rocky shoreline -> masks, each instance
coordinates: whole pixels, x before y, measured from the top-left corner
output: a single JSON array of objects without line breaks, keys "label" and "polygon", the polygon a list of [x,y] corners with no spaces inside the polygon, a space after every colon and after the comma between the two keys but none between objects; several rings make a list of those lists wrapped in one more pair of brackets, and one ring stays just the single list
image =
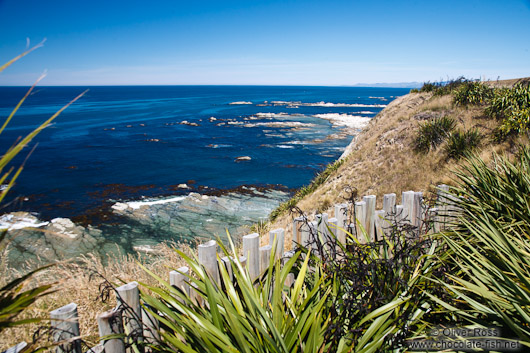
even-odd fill
[{"label": "rocky shoreline", "polygon": [[217,237],[226,238],[226,229],[236,238],[248,232],[251,225],[267,217],[269,213],[281,203],[289,198],[290,193],[286,190],[243,186],[232,190],[211,190],[209,195],[192,192],[186,195],[115,202],[109,209],[115,221],[96,225],[80,225],[67,218],[55,218],[48,221],[41,220],[36,213],[22,212],[13,212],[0,216],[0,229],[7,229],[10,241],[8,255],[8,260],[11,265],[18,266],[28,261],[41,263],[60,260],[73,259],[84,254],[93,253],[104,257],[112,254],[137,252],[154,253],[156,245],[162,241],[184,242],[192,244],[202,240]]}]

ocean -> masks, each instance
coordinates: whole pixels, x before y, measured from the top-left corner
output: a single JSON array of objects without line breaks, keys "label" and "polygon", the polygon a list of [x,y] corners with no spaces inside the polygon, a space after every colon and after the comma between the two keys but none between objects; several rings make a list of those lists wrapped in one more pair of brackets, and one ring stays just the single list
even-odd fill
[{"label": "ocean", "polygon": [[[245,202],[240,205],[241,221],[248,224],[268,216],[257,211],[269,211],[291,194],[293,190],[309,183],[312,178],[328,164],[338,158],[354,136],[380,111],[395,98],[408,93],[408,89],[396,88],[233,86],[133,86],[103,87],[38,87],[23,105],[0,137],[0,149],[7,150],[17,138],[28,133],[77,95],[88,88],[88,93],[67,109],[47,128],[34,139],[32,146],[37,145],[3,208],[2,213],[17,211],[31,212],[42,222],[58,218],[70,219],[77,225],[102,229],[102,238],[121,240],[123,229],[118,226],[138,216],[121,212],[129,204],[130,210],[145,209],[149,206],[178,203],[192,193],[196,196],[217,197],[229,195],[263,196],[271,201],[270,205],[260,204],[252,215],[245,214]],[[191,227],[183,225],[181,230],[162,234],[156,225],[139,231],[140,239],[127,240],[126,244],[173,239],[191,239],[196,236],[209,236],[198,231],[190,235],[183,234]],[[21,87],[0,87],[0,115],[6,118],[28,88]],[[27,156],[31,148],[26,148],[13,165],[18,166]],[[217,215],[202,214],[206,221]],[[236,214],[230,222],[238,223]]]}]

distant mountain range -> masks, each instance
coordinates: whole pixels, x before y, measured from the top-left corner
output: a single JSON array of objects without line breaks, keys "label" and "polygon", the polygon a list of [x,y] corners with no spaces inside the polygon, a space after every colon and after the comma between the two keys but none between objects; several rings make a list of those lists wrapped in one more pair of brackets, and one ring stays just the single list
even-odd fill
[{"label": "distant mountain range", "polygon": [[424,82],[402,82],[398,83],[359,83],[348,86],[355,87],[377,87],[396,88],[418,88],[422,87],[423,83]]}]

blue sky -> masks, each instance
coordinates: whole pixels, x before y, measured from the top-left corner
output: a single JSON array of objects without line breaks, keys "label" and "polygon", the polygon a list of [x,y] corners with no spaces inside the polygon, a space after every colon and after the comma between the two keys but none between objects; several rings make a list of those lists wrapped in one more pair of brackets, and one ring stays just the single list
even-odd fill
[{"label": "blue sky", "polygon": [[530,76],[530,0],[458,1],[334,1],[287,0],[283,1],[210,1],[176,0],[172,1],[98,0],[84,1],[0,0],[0,62],[5,62],[25,49],[27,37],[35,44],[47,37],[45,45],[16,63],[0,75],[0,85],[29,85],[46,69],[48,74],[41,85],[214,84],[315,85],[350,85],[358,83],[399,82],[437,80],[464,75],[471,78],[502,79]]}]

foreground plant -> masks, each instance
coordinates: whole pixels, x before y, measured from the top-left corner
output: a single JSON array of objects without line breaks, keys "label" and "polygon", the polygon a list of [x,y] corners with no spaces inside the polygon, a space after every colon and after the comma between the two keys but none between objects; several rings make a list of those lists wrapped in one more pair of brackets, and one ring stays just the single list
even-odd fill
[{"label": "foreground plant", "polygon": [[[27,318],[19,319],[20,315],[39,298],[50,293],[51,284],[40,285],[33,288],[27,289],[28,283],[35,274],[49,267],[50,266],[44,266],[30,272],[20,277],[11,280],[0,288],[0,335],[6,329],[11,327],[39,322],[43,320],[42,318]],[[23,170],[23,164],[16,168],[10,165],[14,158],[18,156],[23,149],[32,141],[34,137],[50,124],[59,114],[71,104],[84,95],[85,91],[54,114],[47,120],[27,135],[14,143],[0,158],[0,184],[5,186],[0,193],[0,203],[3,201],[6,195],[14,185],[17,178]],[[31,93],[37,84],[44,76],[41,76],[27,92],[15,107],[0,128],[0,134],[3,132],[20,107]],[[7,256],[6,248],[9,244],[8,234],[7,230],[0,231],[0,256]],[[43,42],[27,50],[0,67],[0,73],[12,64],[32,51],[42,46]],[[31,344],[25,348],[26,351],[35,349],[34,345]]]},{"label": "foreground plant", "polygon": [[462,318],[472,323],[482,325],[501,325],[506,329],[503,334],[516,336],[525,346],[530,347],[530,282],[530,149],[526,146],[522,146],[515,162],[511,162],[508,158],[495,155],[491,166],[477,157],[468,158],[467,163],[457,175],[457,185],[453,190],[453,194],[462,196],[458,199],[458,206],[462,211],[454,231],[443,235],[452,252],[451,257],[460,270],[449,275],[450,282],[442,281],[457,297],[459,301],[464,301],[471,309],[467,311],[456,310],[447,303],[446,307]]},{"label": "foreground plant", "polygon": [[[189,278],[190,283],[196,285],[197,294],[205,304],[201,304],[181,291],[171,286],[160,278],[157,279],[162,288],[147,286],[157,297],[143,293],[142,298],[150,307],[153,314],[161,323],[161,340],[152,346],[158,351],[169,352],[179,351],[190,352],[317,352],[328,347],[324,340],[324,333],[329,322],[328,318],[323,315],[323,307],[326,303],[331,287],[320,294],[321,284],[326,280],[318,275],[318,270],[310,275],[308,266],[309,256],[304,261],[292,288],[288,291],[284,284],[294,264],[299,259],[300,253],[295,254],[282,268],[280,260],[274,261],[274,248],[271,258],[273,265],[268,268],[263,280],[255,284],[251,279],[248,273],[238,260],[230,261],[233,279],[219,258],[220,284],[212,280],[198,262],[179,252],[197,278]],[[315,288],[309,288],[304,284],[306,276],[315,276],[316,284]]]}]

